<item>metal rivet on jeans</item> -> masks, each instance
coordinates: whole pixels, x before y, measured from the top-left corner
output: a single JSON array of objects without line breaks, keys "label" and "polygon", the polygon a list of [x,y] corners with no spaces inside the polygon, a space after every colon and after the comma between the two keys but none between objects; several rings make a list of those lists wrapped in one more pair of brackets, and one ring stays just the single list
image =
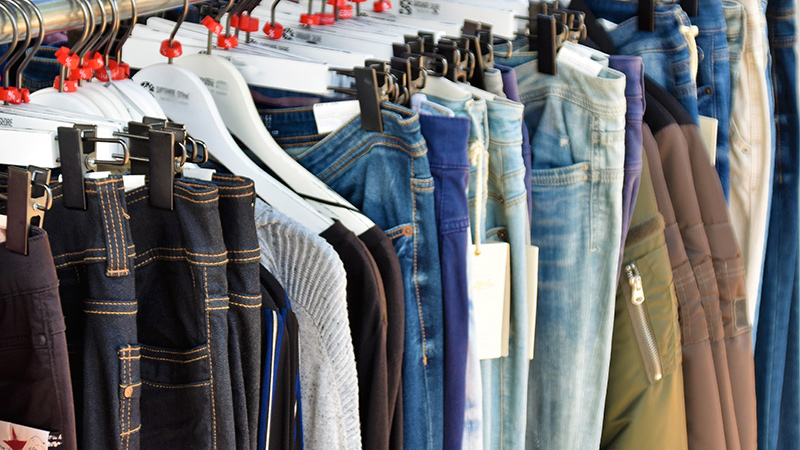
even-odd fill
[{"label": "metal rivet on jeans", "polygon": [[705,94],[712,94],[713,90],[711,87],[706,87],[705,92]]},{"label": "metal rivet on jeans", "polygon": [[410,236],[413,234],[413,230],[411,226],[407,226],[403,228],[402,233],[402,234],[406,236]]},{"label": "metal rivet on jeans", "polygon": [[749,148],[747,147],[743,147],[742,150],[743,153],[745,154],[749,153]]},{"label": "metal rivet on jeans", "polygon": [[504,203],[504,198],[503,196],[499,196],[498,200],[500,204]]},{"label": "metal rivet on jeans", "polygon": [[36,345],[37,345],[41,346],[46,344],[47,340],[46,336],[42,334],[38,334],[35,339],[36,341]]},{"label": "metal rivet on jeans", "polygon": [[502,239],[506,239],[507,237],[507,232],[503,230],[499,230],[497,234],[498,238]]},{"label": "metal rivet on jeans", "polygon": [[124,394],[125,398],[131,398],[133,395],[133,387],[131,386],[127,386],[124,391]]}]

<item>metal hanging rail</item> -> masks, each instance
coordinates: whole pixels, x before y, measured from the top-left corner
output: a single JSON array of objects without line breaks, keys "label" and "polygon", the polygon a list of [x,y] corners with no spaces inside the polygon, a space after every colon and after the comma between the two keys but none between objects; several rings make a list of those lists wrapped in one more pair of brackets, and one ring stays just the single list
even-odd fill
[{"label": "metal hanging rail", "polygon": [[[33,0],[43,16],[46,33],[65,31],[82,27],[84,23],[83,16],[76,0]],[[182,6],[184,0],[136,0],[136,6],[138,15],[154,13]],[[12,26],[8,18],[0,13],[0,44],[11,42]],[[131,18],[131,5],[129,1],[123,0],[117,0],[121,20]],[[27,32],[22,16],[18,13],[17,23],[21,37]],[[98,23],[103,17],[96,1],[93,5],[95,17]],[[34,19],[32,24],[33,36],[38,35],[38,25]],[[111,18],[111,6],[107,2],[103,2],[106,6],[107,17]],[[190,3],[198,3],[204,0],[189,0]],[[16,11],[13,7],[9,9]]]}]

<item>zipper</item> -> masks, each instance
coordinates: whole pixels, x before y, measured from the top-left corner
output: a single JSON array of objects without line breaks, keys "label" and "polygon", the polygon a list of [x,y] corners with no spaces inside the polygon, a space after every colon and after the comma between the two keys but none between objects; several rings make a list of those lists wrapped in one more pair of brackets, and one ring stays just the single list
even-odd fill
[{"label": "zipper", "polygon": [[659,381],[663,375],[662,363],[658,347],[646,307],[644,303],[645,297],[642,280],[639,270],[634,262],[625,266],[625,270],[631,290],[630,294],[630,298],[627,304],[635,334],[638,342],[645,368],[651,381]]}]

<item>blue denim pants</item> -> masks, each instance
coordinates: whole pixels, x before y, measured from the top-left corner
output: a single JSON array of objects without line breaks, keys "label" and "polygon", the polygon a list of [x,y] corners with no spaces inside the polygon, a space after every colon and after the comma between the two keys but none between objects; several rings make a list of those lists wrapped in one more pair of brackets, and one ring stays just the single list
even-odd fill
[{"label": "blue denim pants", "polygon": [[625,154],[625,76],[616,70],[604,69],[596,78],[569,64],[559,63],[557,77],[538,72],[535,53],[520,53],[498,62],[515,68],[526,123],[529,129],[532,149],[532,180],[533,212],[531,219],[531,242],[540,247],[539,284],[534,360],[530,364],[526,442],[528,448],[557,449],[599,447],[610,357],[620,238],[608,239],[621,235],[623,169]]},{"label": "blue denim pants", "polygon": [[146,186],[126,193],[131,232],[136,248],[136,291],[138,302],[137,320],[139,341],[141,345],[142,411],[142,447],[235,448],[234,406],[228,352],[228,325],[229,303],[226,268],[229,261],[220,218],[220,189],[211,182],[177,180],[174,184],[174,209],[170,211],[150,206],[150,189]]},{"label": "blue denim pants", "polygon": [[765,449],[792,449],[800,439],[800,383],[796,380],[800,372],[798,330],[800,324],[798,286],[798,250],[800,230],[798,223],[800,212],[798,201],[800,158],[798,147],[800,143],[797,95],[797,60],[794,49],[796,40],[795,5],[793,0],[770,0],[766,10],[770,49],[773,60],[772,77],[774,85],[776,140],[772,201],[772,216],[781,219],[770,221],[763,275],[755,355],[758,420],[758,447]]},{"label": "blue denim pants", "polygon": [[729,141],[731,82],[730,55],[728,45],[727,26],[721,0],[700,0],[698,6],[701,13],[691,19],[692,24],[697,26],[699,30],[696,41],[700,53],[697,80],[697,98],[699,115],[718,119],[716,157],[716,168],[727,200],[730,186]]},{"label": "blue denim pants", "polygon": [[625,166],[622,195],[622,226],[621,243],[618,268],[618,275],[621,271],[625,242],[631,224],[631,220],[639,189],[642,174],[643,162],[642,156],[643,150],[642,123],[645,108],[644,87],[644,69],[642,59],[638,57],[611,55],[609,59],[609,67],[625,74],[626,78],[626,104]]},{"label": "blue denim pants", "polygon": [[271,131],[279,131],[281,145],[290,155],[370,218],[392,239],[402,267],[406,302],[405,350],[403,369],[404,447],[418,449],[442,449],[444,340],[441,271],[434,200],[434,183],[428,159],[426,143],[420,131],[419,117],[414,111],[385,102],[382,106],[383,133],[362,131],[360,117],[355,118],[335,132],[324,136],[317,133],[312,108],[300,108],[265,111],[265,120]]},{"label": "blue denim pants", "polygon": [[470,125],[469,119],[436,114],[431,108],[423,108],[420,112],[420,127],[428,148],[428,159],[435,186],[434,193],[439,249],[442,271],[443,312],[444,324],[444,418],[443,439],[445,449],[461,449],[464,433],[469,309],[469,298],[467,278],[467,261],[465,257],[467,250],[469,223],[469,206],[467,196],[469,172],[470,168],[467,148]]},{"label": "blue denim pants", "polygon": [[745,18],[743,6],[738,2],[734,0],[722,0],[722,9],[726,24],[726,35],[729,53],[730,79],[730,91],[733,92],[736,88],[739,78],[739,69],[743,51],[745,27]]},{"label": "blue denim pants", "polygon": [[59,293],[65,318],[79,449],[136,449],[140,448],[141,432],[140,398],[143,394],[140,373],[141,351],[137,335],[137,301],[134,279],[134,248],[125,200],[122,177],[112,177],[105,180],[86,180],[84,184],[86,192],[87,210],[65,208],[63,184],[51,184],[54,199],[43,225],[50,237],[53,257],[59,282]]},{"label": "blue denim pants", "polygon": [[617,0],[584,0],[598,18],[607,19],[620,25],[607,33],[620,55],[642,56],[646,74],[663,87],[670,91],[690,113],[696,124],[698,120],[697,86],[691,75],[690,66],[691,57],[687,39],[681,31],[681,26],[690,26],[689,19],[677,3],[657,4],[655,15],[655,32],[639,31],[637,14],[638,10],[637,2]]}]

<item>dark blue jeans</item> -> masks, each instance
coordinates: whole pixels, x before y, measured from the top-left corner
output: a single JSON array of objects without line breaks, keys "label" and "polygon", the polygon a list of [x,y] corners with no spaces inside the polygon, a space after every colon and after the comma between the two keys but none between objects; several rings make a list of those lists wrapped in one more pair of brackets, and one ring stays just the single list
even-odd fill
[{"label": "dark blue jeans", "polygon": [[798,226],[799,205],[798,200],[800,158],[798,154],[800,143],[797,95],[797,63],[794,47],[796,40],[795,9],[794,0],[770,0],[766,9],[770,50],[773,61],[771,74],[774,87],[776,139],[771,215],[779,220],[770,220],[764,266],[755,355],[758,420],[758,447],[765,449],[786,449],[795,447],[800,439],[800,384],[797,377],[800,373],[798,327],[800,327],[798,285],[798,250],[800,230]]},{"label": "dark blue jeans", "polygon": [[444,319],[444,449],[461,449],[465,416],[465,408],[469,302],[466,259],[469,223],[469,206],[467,195],[470,165],[467,150],[470,122],[467,118],[438,116],[420,113],[420,128],[428,147],[428,158],[435,185],[434,198],[442,274],[443,311]]},{"label": "dark blue jeans", "polygon": [[318,134],[312,109],[308,107],[261,111],[265,122],[283,148],[295,159],[370,218],[392,239],[402,267],[406,306],[403,375],[404,447],[425,450],[442,448],[444,341],[441,271],[434,200],[434,182],[429,165],[426,143],[420,131],[419,116],[406,108],[384,102],[382,106],[384,133],[362,131],[360,117],[355,118],[338,130],[326,136]]},{"label": "dark blue jeans", "polygon": [[122,177],[113,177],[105,180],[85,180],[87,210],[68,209],[64,205],[62,184],[53,185],[54,202],[44,221],[44,228],[50,236],[52,251],[59,282],[59,292],[65,318],[78,434],[78,447],[82,449],[138,449],[141,437],[140,400],[143,391],[140,376],[141,349],[137,334],[137,313],[138,305],[134,281],[134,246],[126,206]]},{"label": "dark blue jeans", "polygon": [[698,48],[701,53],[697,78],[697,98],[699,115],[715,118],[718,122],[716,156],[716,168],[727,200],[730,186],[729,141],[731,87],[730,56],[727,35],[727,25],[720,0],[699,0],[700,14],[691,18],[691,22],[698,27],[699,31],[696,41]]},{"label": "dark blue jeans", "polygon": [[174,186],[174,209],[170,211],[150,206],[148,186],[128,192],[126,196],[133,239],[136,245],[135,275],[138,304],[137,320],[139,341],[141,345],[142,419],[142,448],[235,448],[234,414],[228,352],[228,318],[229,302],[226,270],[228,259],[220,218],[220,190],[212,183],[196,181],[175,181]]}]

